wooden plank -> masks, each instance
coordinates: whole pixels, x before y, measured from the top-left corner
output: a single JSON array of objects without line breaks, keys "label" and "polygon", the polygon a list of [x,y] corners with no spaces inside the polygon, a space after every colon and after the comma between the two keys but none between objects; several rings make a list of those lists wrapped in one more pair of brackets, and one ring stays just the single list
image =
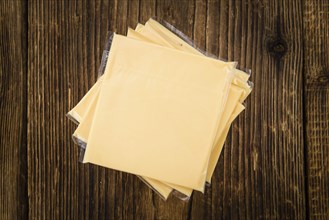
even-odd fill
[{"label": "wooden plank", "polygon": [[[192,207],[192,219],[204,219],[217,218],[230,219],[245,218],[249,219],[262,218],[305,218],[303,142],[302,107],[302,22],[302,6],[299,1],[222,1],[218,4],[212,1],[208,1],[207,14],[207,26],[216,26],[210,29],[206,29],[206,49],[216,53],[216,49],[212,48],[207,40],[216,41],[214,36],[219,33],[218,54],[221,58],[238,61],[240,69],[249,68],[253,71],[251,78],[255,85],[252,95],[246,102],[246,110],[234,124],[222,154],[210,188],[206,190],[205,196],[194,192]],[[217,14],[219,10],[219,19]]]},{"label": "wooden plank", "polygon": [[[97,72],[105,42],[107,30],[113,20],[117,16],[114,2],[100,1],[48,1],[36,0],[28,3],[29,18],[29,60],[28,76],[29,91],[28,96],[29,100],[28,149],[29,178],[28,182],[29,198],[29,218],[34,219],[89,219],[110,217],[114,219],[117,209],[114,201],[115,193],[115,184],[116,172],[107,170],[96,166],[79,164],[77,159],[78,155],[78,150],[71,140],[71,136],[76,126],[69,122],[65,116],[66,112],[76,104],[93,84],[97,77]],[[113,9],[115,13],[111,13],[110,9]]]},{"label": "wooden plank", "polygon": [[304,11],[303,15],[304,19],[304,68],[305,74],[304,78],[305,100],[305,109],[306,137],[307,169],[307,191],[309,215],[310,219],[328,219],[329,217],[329,161],[329,2],[324,0],[320,1],[304,1]]},{"label": "wooden plank", "polygon": [[[251,2],[242,2],[241,7],[247,7],[245,11],[241,11],[242,28],[240,38],[235,30],[236,26],[239,22],[239,12],[230,13],[230,17],[234,18],[235,22],[228,22],[228,42],[235,42],[235,44],[228,43],[228,58],[240,61],[242,68],[250,68],[253,74],[251,78],[255,85],[252,95],[246,102],[246,110],[233,125],[231,137],[224,150],[223,159],[224,166],[219,167],[219,171],[224,173],[223,181],[224,189],[223,218],[290,218],[294,219],[305,218],[304,178],[302,108],[302,22],[302,6],[300,1],[267,1]],[[229,5],[229,11],[236,11],[234,5]]]},{"label": "wooden plank", "polygon": [[24,0],[18,1],[5,0],[0,2],[0,76],[0,167],[0,219],[25,219],[27,216],[28,199],[27,190],[27,157],[26,153],[27,149],[26,139],[27,111],[26,105],[27,101],[27,84],[26,80],[27,72],[27,21],[26,23],[27,15],[26,4]]},{"label": "wooden plank", "polygon": [[153,203],[153,193],[147,186],[134,176],[92,165],[78,163],[78,150],[71,140],[71,135],[76,127],[65,118],[65,113],[75,105],[95,82],[108,30],[122,34],[126,33],[128,25],[136,25],[139,17],[139,1],[49,1],[35,0],[29,2],[29,66],[28,70],[29,96],[28,108],[30,121],[28,125],[29,139],[28,143],[29,169],[29,215],[31,219],[37,218],[72,219],[131,219],[134,215],[143,218],[150,218],[154,216]]}]

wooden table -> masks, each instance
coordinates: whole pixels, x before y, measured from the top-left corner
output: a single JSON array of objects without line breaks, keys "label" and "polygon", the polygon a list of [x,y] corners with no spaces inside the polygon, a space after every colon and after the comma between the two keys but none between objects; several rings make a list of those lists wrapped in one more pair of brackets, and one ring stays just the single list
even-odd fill
[{"label": "wooden table", "polygon": [[[37,219],[244,219],[272,218],[277,219],[329,219],[329,0],[256,0],[111,0],[75,0],[0,0],[0,39],[0,176],[0,219],[32,218]],[[165,19],[193,39],[198,47],[225,59],[239,62],[239,68],[251,68],[254,85],[252,95],[245,101],[246,109],[233,124],[214,175],[211,187],[206,188],[205,195],[195,192],[189,202],[183,202],[172,196],[165,203],[135,176],[91,165],[78,163],[78,149],[70,138],[76,126],[64,116],[83,96],[96,81],[103,48],[108,30],[123,34],[131,27],[154,16]]]}]

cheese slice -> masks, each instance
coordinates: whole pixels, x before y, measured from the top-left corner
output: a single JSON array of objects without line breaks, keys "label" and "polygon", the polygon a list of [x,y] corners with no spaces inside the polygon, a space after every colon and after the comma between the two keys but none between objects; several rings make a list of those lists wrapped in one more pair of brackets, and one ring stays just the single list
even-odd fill
[{"label": "cheese slice", "polygon": [[223,101],[228,91],[232,77],[231,70],[234,66],[228,63],[218,61],[214,64],[215,60],[132,39],[118,35],[114,35],[106,69],[88,140],[88,146],[85,153],[84,162],[89,162],[103,166],[195,189],[203,193],[208,161],[216,133],[223,106]]},{"label": "cheese slice", "polygon": [[[191,190],[185,190],[185,189],[181,187],[177,188],[176,186],[176,189],[182,192],[187,195],[190,195],[191,194]],[[81,139],[83,139],[82,137]],[[78,128],[78,130],[79,130],[79,129]],[[175,188],[175,187],[174,186],[174,188]],[[184,193],[184,191],[185,191],[185,192]]]},{"label": "cheese slice", "polygon": [[[186,195],[186,192],[185,193]],[[190,193],[189,192],[189,194],[190,194]]]},{"label": "cheese slice", "polygon": [[102,80],[102,77],[100,77],[97,81],[87,93],[72,110],[67,113],[67,116],[73,121],[77,124],[79,124],[81,121],[86,110],[89,106],[91,101],[93,100],[95,95],[98,94],[100,85]]},{"label": "cheese slice", "polygon": [[235,108],[235,109],[230,117],[228,122],[222,132],[217,142],[215,147],[214,147],[210,157],[208,167],[206,181],[209,183],[211,183],[211,179],[215,169],[218,160],[223,147],[228,133],[230,128],[230,126],[234,120],[245,108],[242,104],[238,103]]}]

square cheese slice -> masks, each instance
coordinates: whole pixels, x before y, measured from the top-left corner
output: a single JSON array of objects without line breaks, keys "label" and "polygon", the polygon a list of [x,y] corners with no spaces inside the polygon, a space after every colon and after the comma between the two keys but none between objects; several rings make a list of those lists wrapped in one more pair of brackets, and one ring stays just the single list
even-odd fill
[{"label": "square cheese slice", "polygon": [[119,170],[203,191],[206,176],[207,164],[217,130],[216,126],[220,118],[223,107],[223,101],[227,95],[232,77],[231,71],[233,66],[228,63],[220,62],[215,64],[213,59],[194,55],[127,38],[116,34],[113,39],[109,58],[109,62],[106,68],[99,98],[89,136],[84,161]]}]

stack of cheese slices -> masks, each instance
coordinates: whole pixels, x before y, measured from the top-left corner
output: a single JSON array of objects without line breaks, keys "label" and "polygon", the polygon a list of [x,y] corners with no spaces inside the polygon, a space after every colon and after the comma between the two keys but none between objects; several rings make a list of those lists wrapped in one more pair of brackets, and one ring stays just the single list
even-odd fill
[{"label": "stack of cheese slices", "polygon": [[167,199],[172,191],[181,198],[188,199],[194,190],[203,192],[206,182],[210,183],[215,168],[231,124],[236,117],[244,110],[243,103],[252,90],[248,74],[235,68],[237,62],[226,62],[205,55],[167,27],[150,18],[144,25],[138,24],[135,30],[128,29],[127,37],[113,33],[110,49],[105,64],[105,68],[102,75],[94,85],[75,107],[68,113],[68,117],[79,124],[73,135],[73,139],[83,148],[84,155],[82,159],[83,163],[89,163],[137,175],[149,186],[163,198]]}]

